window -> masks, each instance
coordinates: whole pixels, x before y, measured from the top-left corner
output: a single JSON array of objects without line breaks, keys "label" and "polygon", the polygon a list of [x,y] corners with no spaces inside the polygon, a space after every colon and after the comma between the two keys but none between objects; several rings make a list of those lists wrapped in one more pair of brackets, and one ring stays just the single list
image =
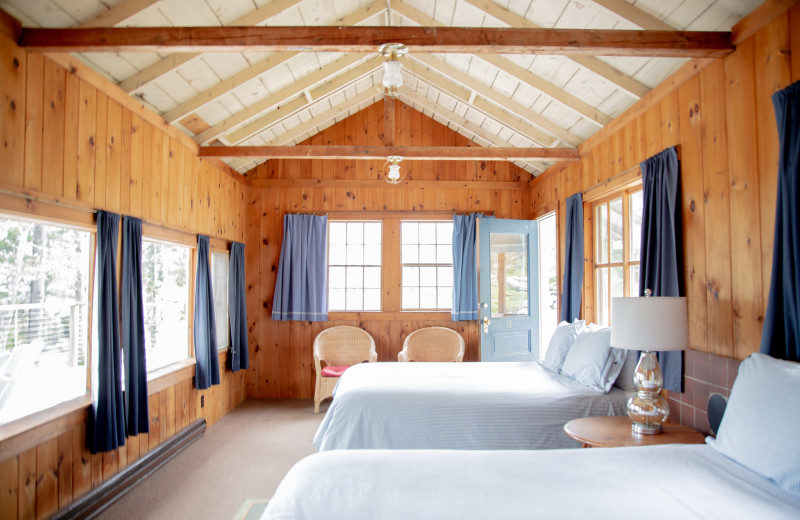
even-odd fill
[{"label": "window", "polygon": [[537,219],[539,234],[539,280],[540,302],[539,308],[540,338],[540,358],[543,359],[551,337],[559,321],[557,299],[558,284],[557,275],[557,240],[556,213],[554,212]]},{"label": "window", "polygon": [[330,222],[328,232],[328,311],[381,311],[382,222],[354,221]]},{"label": "window", "polygon": [[223,349],[229,347],[229,328],[228,303],[228,278],[229,256],[228,252],[216,252],[212,251],[210,255],[210,265],[214,303],[215,319],[218,349]]},{"label": "window", "polygon": [[190,247],[143,239],[143,278],[146,360],[148,371],[152,371],[188,357],[189,327]]},{"label": "window", "polygon": [[600,324],[607,325],[611,323],[611,298],[616,297],[637,295],[639,282],[639,264],[642,206],[643,201],[641,187],[634,190],[627,190],[621,194],[594,204],[595,230],[594,272],[595,276],[595,321]]},{"label": "window", "polygon": [[0,425],[87,393],[89,283],[92,233],[86,231],[42,222],[0,217]]},{"label": "window", "polygon": [[452,309],[453,270],[452,237],[454,225],[450,222],[405,222],[401,223],[402,291],[402,310],[439,310]]}]

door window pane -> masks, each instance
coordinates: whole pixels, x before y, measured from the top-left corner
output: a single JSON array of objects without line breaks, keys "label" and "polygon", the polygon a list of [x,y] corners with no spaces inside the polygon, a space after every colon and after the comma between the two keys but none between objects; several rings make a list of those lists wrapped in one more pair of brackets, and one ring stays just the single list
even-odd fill
[{"label": "door window pane", "polygon": [[491,233],[490,238],[491,289],[491,302],[492,316],[497,317],[528,314],[528,278],[527,235],[521,234]]}]

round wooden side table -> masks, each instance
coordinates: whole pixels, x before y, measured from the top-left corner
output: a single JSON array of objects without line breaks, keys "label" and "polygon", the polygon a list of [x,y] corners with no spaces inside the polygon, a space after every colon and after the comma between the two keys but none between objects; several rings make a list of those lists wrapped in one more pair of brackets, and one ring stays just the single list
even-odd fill
[{"label": "round wooden side table", "polygon": [[632,421],[626,416],[617,416],[611,417],[603,416],[576,419],[569,422],[564,426],[565,433],[574,439],[582,443],[584,447],[610,447],[643,446],[667,444],[703,444],[705,435],[687,426],[666,423],[661,434],[640,434],[632,432]]}]

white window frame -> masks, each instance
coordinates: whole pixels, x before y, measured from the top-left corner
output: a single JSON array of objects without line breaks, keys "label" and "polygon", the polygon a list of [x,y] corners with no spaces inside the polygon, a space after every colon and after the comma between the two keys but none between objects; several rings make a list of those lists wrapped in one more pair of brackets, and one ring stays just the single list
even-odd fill
[{"label": "white window frame", "polygon": [[[405,312],[428,311],[452,311],[452,297],[453,279],[452,232],[453,220],[430,220],[410,219],[401,221],[400,225],[401,285],[401,311]],[[433,244],[421,244],[417,242],[410,242],[408,238],[404,236],[405,224],[433,224],[435,228],[435,240]],[[406,290],[413,287],[418,289],[417,301],[421,303],[422,297],[421,293],[423,287],[435,287],[437,304],[433,307],[413,306],[406,305]],[[417,245],[418,251],[421,246],[432,245],[436,259],[434,262],[420,262],[417,255],[417,262],[407,261],[405,247]],[[436,285],[422,285],[422,268],[433,268],[436,272]],[[450,285],[440,284],[439,270],[443,268],[449,268],[450,274]],[[448,241],[440,241],[440,224],[450,224]],[[449,296],[446,300],[448,305],[441,305],[442,299],[439,293],[444,288],[450,288]],[[407,283],[407,275],[411,275],[412,269],[417,269],[416,284]],[[449,262],[440,262],[440,256],[444,256]],[[446,253],[441,249],[447,248]]]}]

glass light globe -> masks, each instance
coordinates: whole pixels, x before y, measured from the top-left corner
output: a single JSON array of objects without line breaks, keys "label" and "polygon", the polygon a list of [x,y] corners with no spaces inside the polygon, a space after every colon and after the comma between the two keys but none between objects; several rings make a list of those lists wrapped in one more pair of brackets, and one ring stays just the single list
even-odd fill
[{"label": "glass light globe", "polygon": [[400,177],[400,165],[396,164],[391,164],[389,167],[389,171],[387,176],[389,180],[393,181],[397,181]]},{"label": "glass light globe", "polygon": [[401,64],[395,60],[384,61],[384,73],[382,81],[383,86],[388,89],[395,88],[402,86],[403,82],[401,71]]}]

